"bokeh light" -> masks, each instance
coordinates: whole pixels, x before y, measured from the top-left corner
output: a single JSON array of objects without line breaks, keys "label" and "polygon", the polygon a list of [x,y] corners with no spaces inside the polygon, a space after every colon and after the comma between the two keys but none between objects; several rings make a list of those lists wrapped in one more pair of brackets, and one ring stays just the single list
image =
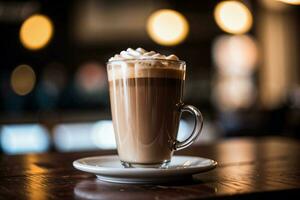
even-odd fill
[{"label": "bokeh light", "polygon": [[254,71],[258,61],[258,49],[257,44],[254,38],[248,35],[221,35],[214,41],[212,50],[214,62],[220,72],[227,75],[241,75],[250,74]]},{"label": "bokeh light", "polygon": [[113,125],[111,120],[102,120],[95,123],[91,133],[92,140],[97,147],[103,149],[116,149],[116,143],[114,133]]},{"label": "bokeh light", "polygon": [[277,11],[281,11],[285,10],[289,8],[289,5],[278,0],[261,0],[259,3],[265,8],[270,10]]},{"label": "bokeh light", "polygon": [[17,94],[22,96],[27,94],[31,92],[35,86],[36,78],[34,70],[28,65],[20,65],[14,69],[11,75],[11,86],[14,92]]},{"label": "bokeh light", "polygon": [[225,111],[230,111],[242,108],[246,108],[250,106],[254,101],[256,97],[256,92],[255,87],[251,79],[243,77],[228,77],[220,76],[222,77],[218,77],[217,81],[215,84],[213,94],[213,99],[214,101],[217,105],[220,110]]},{"label": "bokeh light", "polygon": [[50,40],[53,34],[53,24],[50,19],[46,16],[42,15],[33,15],[24,21],[24,22],[21,27],[20,32],[20,40],[24,47],[31,50],[37,50],[42,48],[46,46]]},{"label": "bokeh light", "polygon": [[225,1],[218,3],[214,11],[214,17],[216,22],[221,29],[226,32],[234,34],[241,34],[247,32],[251,27],[253,22],[252,15],[248,8],[242,3],[237,1]]},{"label": "bokeh light", "polygon": [[91,134],[94,124],[95,123],[67,123],[65,124],[60,124],[56,125],[53,129],[53,138],[54,146],[55,146],[57,150],[65,152],[70,151],[71,151],[93,150],[98,148],[94,143],[92,139]]},{"label": "bokeh light", "polygon": [[300,0],[276,0],[278,1],[289,4],[296,5],[300,5]]},{"label": "bokeh light", "polygon": [[173,10],[167,9],[163,9],[157,11],[150,15],[147,22],[147,31],[151,39],[155,41],[157,43],[161,45],[169,46],[176,45],[180,43],[187,37],[189,30],[189,26],[188,22],[184,16],[178,12]]},{"label": "bokeh light", "polygon": [[42,152],[46,152],[49,147],[50,142],[48,130],[44,126],[36,124],[13,124],[11,125],[4,125],[1,132],[0,137],[1,145],[5,153],[12,154],[20,154],[36,152],[34,153]]},{"label": "bokeh light", "polygon": [[90,61],[85,63],[80,66],[76,74],[76,83],[80,92],[86,94],[92,94],[97,93],[104,89],[106,86],[107,81],[107,77],[105,69],[100,63],[94,61]]},{"label": "bokeh light", "polygon": [[101,121],[86,123],[75,123],[59,124],[55,126],[53,130],[53,134],[54,146],[60,151],[80,151],[85,150],[106,149],[116,149],[116,144],[114,134],[112,120],[101,120]]}]

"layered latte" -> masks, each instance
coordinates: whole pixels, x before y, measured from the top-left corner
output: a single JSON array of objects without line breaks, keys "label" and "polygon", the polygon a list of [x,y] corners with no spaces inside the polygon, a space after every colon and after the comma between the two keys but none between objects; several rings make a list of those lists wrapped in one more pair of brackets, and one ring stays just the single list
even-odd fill
[{"label": "layered latte", "polygon": [[165,56],[152,51],[148,52],[141,48],[135,50],[130,48],[111,58],[108,63],[108,73],[110,97],[111,109],[116,140],[118,149],[118,153],[121,161],[136,164],[151,165],[160,164],[164,162],[169,161],[173,151],[172,144],[176,139],[178,130],[180,114],[177,106],[181,103],[185,77],[185,67],[184,62],[180,61],[175,55]]}]

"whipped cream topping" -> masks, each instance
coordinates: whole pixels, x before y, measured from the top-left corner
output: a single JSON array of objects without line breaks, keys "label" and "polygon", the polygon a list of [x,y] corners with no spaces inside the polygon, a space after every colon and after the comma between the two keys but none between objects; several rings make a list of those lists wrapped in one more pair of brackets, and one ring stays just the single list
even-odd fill
[{"label": "whipped cream topping", "polygon": [[109,59],[109,61],[116,61],[108,64],[108,77],[109,81],[117,79],[132,78],[137,78],[162,77],[167,78],[165,77],[174,78],[185,79],[185,66],[184,62],[169,62],[172,61],[179,61],[178,57],[174,55],[168,55],[170,56],[163,55],[154,51],[147,51],[141,48],[134,49],[128,48],[127,50],[120,53]]},{"label": "whipped cream topping", "polygon": [[130,59],[158,59],[173,60],[178,61],[179,59],[177,56],[172,54],[168,56],[164,55],[161,54],[154,51],[146,51],[145,49],[138,47],[140,48],[135,49],[129,48],[125,51],[121,51],[120,54],[117,54],[109,59],[109,61],[121,60]]}]

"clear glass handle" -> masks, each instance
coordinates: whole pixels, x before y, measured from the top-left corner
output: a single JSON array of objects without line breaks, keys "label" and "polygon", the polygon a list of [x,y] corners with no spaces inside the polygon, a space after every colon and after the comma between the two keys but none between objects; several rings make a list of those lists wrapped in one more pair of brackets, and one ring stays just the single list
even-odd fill
[{"label": "clear glass handle", "polygon": [[194,116],[195,120],[194,128],[190,136],[185,140],[181,142],[176,140],[174,143],[173,148],[175,150],[180,150],[185,148],[191,145],[197,138],[200,134],[202,130],[203,126],[203,118],[201,112],[195,107],[191,105],[181,105],[180,108],[179,107],[181,113],[184,112],[188,112]]}]

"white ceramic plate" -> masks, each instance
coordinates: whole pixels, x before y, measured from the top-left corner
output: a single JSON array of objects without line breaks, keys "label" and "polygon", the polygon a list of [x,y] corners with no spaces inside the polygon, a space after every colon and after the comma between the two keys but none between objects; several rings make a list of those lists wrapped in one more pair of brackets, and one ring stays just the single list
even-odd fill
[{"label": "white ceramic plate", "polygon": [[89,157],[80,159],[73,162],[73,166],[77,169],[86,172],[95,174],[99,179],[104,181],[118,183],[138,183],[143,184],[168,182],[181,179],[190,178],[192,175],[210,170],[217,166],[217,162],[213,160],[205,158],[188,156],[173,156],[171,162],[169,163],[167,168],[124,168],[121,164],[119,159],[117,155],[112,155],[108,156]]}]

